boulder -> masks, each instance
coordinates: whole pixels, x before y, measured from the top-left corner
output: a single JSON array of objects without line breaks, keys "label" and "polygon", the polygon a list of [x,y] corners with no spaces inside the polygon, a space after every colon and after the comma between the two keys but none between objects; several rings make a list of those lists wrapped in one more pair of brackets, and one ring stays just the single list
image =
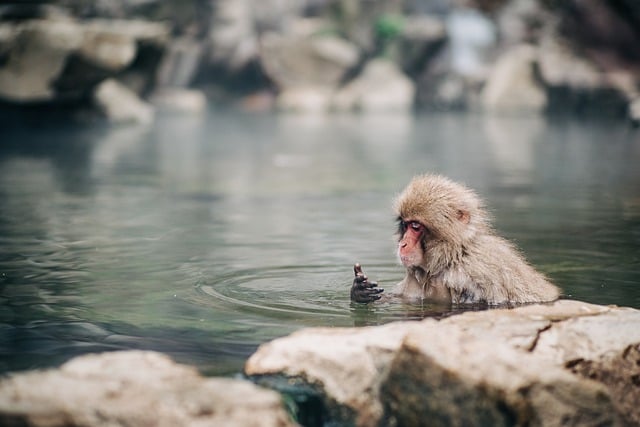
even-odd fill
[{"label": "boulder", "polygon": [[279,111],[295,113],[299,113],[318,114],[325,113],[329,110],[332,96],[332,91],[326,87],[316,86],[299,87],[287,88],[279,93],[276,100],[276,106]]},{"label": "boulder", "polygon": [[420,322],[400,322],[378,327],[354,329],[308,329],[265,344],[246,362],[245,372],[253,377],[280,376],[298,379],[318,390],[331,416],[338,421],[363,426],[390,425],[442,425],[597,426],[640,425],[640,410],[634,402],[640,401],[640,390],[637,386],[640,368],[640,311],[628,308],[608,307],[567,300],[550,304],[464,313],[441,320],[427,319]]},{"label": "boulder", "polygon": [[275,33],[267,33],[261,38],[260,58],[261,64],[268,77],[281,90],[300,87],[324,87],[330,89],[337,87],[348,71],[354,67],[359,59],[359,53],[355,46],[343,39],[333,36],[318,36],[302,38],[296,37],[290,37]]},{"label": "boulder", "polygon": [[221,378],[208,379],[200,376],[193,368],[177,364],[159,353],[139,351],[125,351],[82,356],[71,360],[58,369],[14,374],[0,380],[0,424],[57,427],[85,426],[90,427],[124,425],[132,427],[141,426],[201,426],[205,425],[286,427],[294,425],[283,408],[279,394],[258,387],[246,381]]},{"label": "boulder", "polygon": [[415,90],[415,85],[393,62],[383,59],[373,59],[366,64],[361,74],[335,94],[332,104],[332,108],[337,111],[358,111],[367,113],[384,112],[407,112],[411,110],[414,104]]},{"label": "boulder", "polygon": [[595,65],[585,58],[579,57],[567,44],[557,37],[545,37],[541,42],[539,49],[539,57],[538,62],[541,77],[547,86],[554,87],[566,87],[575,90],[580,90],[595,89],[599,87],[604,83],[602,74],[595,66]]},{"label": "boulder", "polygon": [[143,124],[152,122],[154,117],[154,110],[152,106],[138,97],[136,93],[114,79],[107,79],[97,86],[94,93],[94,102],[99,111],[107,121],[114,124],[133,123],[138,123]]},{"label": "boulder", "polygon": [[481,94],[482,108],[488,111],[502,113],[522,113],[541,112],[547,107],[547,97],[544,87],[537,80],[534,70],[537,60],[537,51],[533,46],[524,44],[512,48],[501,55],[489,75],[485,86]]},{"label": "boulder", "polygon": [[[48,19],[35,19],[14,23],[0,23],[0,54],[7,59],[0,64],[0,98],[11,103],[51,103],[60,102],[80,104],[99,82],[110,77],[125,75],[141,54],[141,46],[157,46],[152,50],[161,51],[168,36],[168,29],[162,24],[131,20],[99,20],[79,21],[61,16]],[[151,76],[146,79],[155,78],[155,67],[143,71]]]},{"label": "boulder", "polygon": [[70,52],[79,49],[82,43],[83,32],[81,25],[69,20],[34,20],[21,24],[1,24],[5,33],[14,33],[4,36],[12,41],[11,46],[6,49],[7,61],[0,68],[0,97],[7,101],[20,102],[39,102],[51,100],[56,96],[54,84],[63,70]]},{"label": "boulder", "polygon": [[628,116],[631,122],[634,126],[639,126],[640,124],[640,96],[635,97],[637,98],[632,99],[629,105]]},{"label": "boulder", "polygon": [[442,20],[435,16],[427,15],[412,15],[405,18],[403,27],[397,41],[398,45],[394,57],[398,58],[395,62],[399,63],[404,71],[413,76],[419,75],[425,68],[429,62],[440,50],[442,46],[446,43],[447,37],[445,24]]},{"label": "boulder", "polygon": [[189,113],[194,114],[203,113],[207,107],[207,99],[202,91],[191,89],[186,89],[171,87],[164,87],[154,92],[150,99],[151,104],[161,111],[181,113]]}]

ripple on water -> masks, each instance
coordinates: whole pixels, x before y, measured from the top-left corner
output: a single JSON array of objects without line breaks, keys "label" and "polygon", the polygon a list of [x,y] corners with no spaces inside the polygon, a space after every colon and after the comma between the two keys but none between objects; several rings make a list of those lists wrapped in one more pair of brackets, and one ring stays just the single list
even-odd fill
[{"label": "ripple on water", "polygon": [[[361,304],[352,304],[349,297],[350,271],[343,267],[315,265],[302,265],[300,266],[275,266],[257,269],[238,270],[197,284],[197,304],[202,304],[218,310],[229,310],[256,315],[271,319],[289,320],[294,319],[303,325],[316,326],[344,326],[381,324],[396,320],[418,320],[427,317],[438,317],[452,313],[450,308],[428,304],[418,305],[405,304],[398,300],[394,300],[365,305]],[[399,279],[393,278],[402,273],[395,264],[387,264],[370,271],[389,292]]]},{"label": "ripple on water", "polygon": [[199,302],[210,305],[261,314],[271,317],[328,317],[348,317],[350,304],[348,296],[348,283],[345,279],[345,270],[339,267],[302,265],[300,266],[275,266],[263,268],[237,270],[197,284],[196,287],[200,295]]}]

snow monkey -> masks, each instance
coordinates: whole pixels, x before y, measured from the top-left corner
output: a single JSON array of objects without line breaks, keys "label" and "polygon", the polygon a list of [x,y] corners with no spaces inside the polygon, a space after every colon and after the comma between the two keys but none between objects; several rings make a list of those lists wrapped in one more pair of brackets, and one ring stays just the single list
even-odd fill
[{"label": "snow monkey", "polygon": [[[394,205],[397,216],[399,241],[397,248],[398,258],[406,269],[406,276],[395,288],[391,294],[409,300],[441,303],[468,304],[482,303],[492,305],[551,301],[559,298],[559,290],[526,262],[515,246],[494,233],[480,198],[471,190],[442,176],[434,175],[422,175],[414,178],[398,197]],[[355,278],[351,290],[351,300],[366,303],[380,299],[383,291],[363,273],[360,265],[354,265]]]}]

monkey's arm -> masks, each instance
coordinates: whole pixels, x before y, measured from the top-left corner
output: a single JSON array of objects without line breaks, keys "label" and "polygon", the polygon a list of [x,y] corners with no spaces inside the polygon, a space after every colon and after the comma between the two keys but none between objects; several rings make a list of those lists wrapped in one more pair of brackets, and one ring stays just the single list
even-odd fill
[{"label": "monkey's arm", "polygon": [[354,302],[363,303],[367,303],[379,300],[384,289],[376,287],[378,286],[376,282],[370,282],[367,277],[362,271],[360,264],[354,264],[354,271],[355,277],[351,289],[351,300]]}]

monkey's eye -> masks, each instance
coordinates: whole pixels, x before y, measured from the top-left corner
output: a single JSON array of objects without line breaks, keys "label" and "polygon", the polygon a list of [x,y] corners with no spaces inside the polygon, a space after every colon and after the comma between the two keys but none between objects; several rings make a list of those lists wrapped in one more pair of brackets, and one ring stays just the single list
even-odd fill
[{"label": "monkey's eye", "polygon": [[399,227],[401,231],[402,232],[403,232],[408,228],[410,228],[416,231],[420,231],[425,230],[425,228],[422,224],[417,221],[407,221],[400,219],[399,220]]},{"label": "monkey's eye", "polygon": [[411,221],[410,223],[409,221],[409,225],[413,230],[417,231],[420,231],[423,227],[421,224],[416,221]]}]

